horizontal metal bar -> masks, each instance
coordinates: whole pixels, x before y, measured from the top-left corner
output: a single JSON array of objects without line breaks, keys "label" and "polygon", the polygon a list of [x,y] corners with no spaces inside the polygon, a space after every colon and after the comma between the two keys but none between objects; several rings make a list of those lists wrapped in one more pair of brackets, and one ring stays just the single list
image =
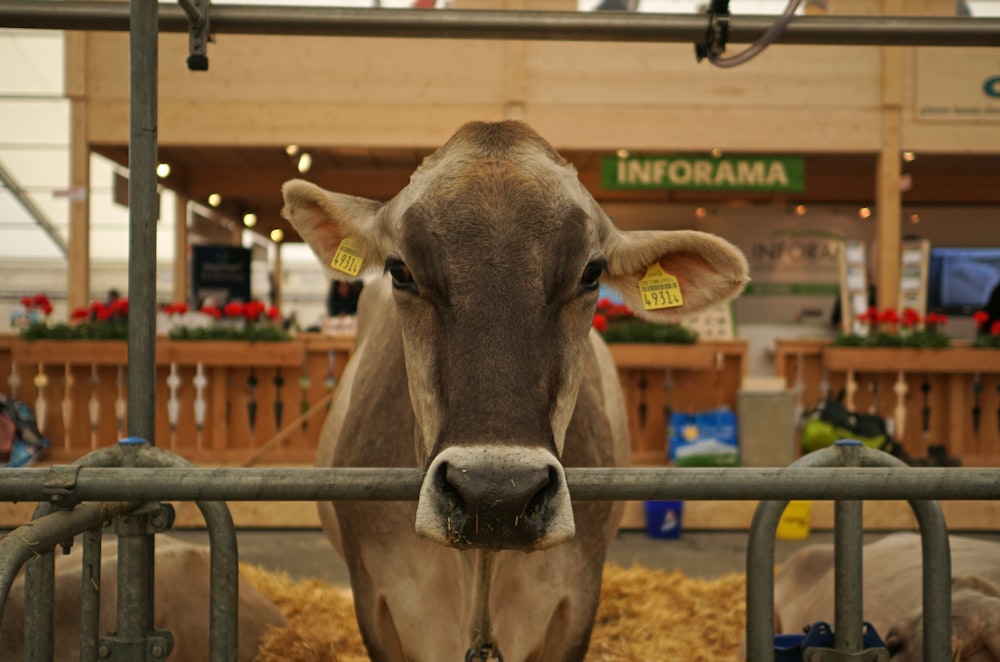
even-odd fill
[{"label": "horizontal metal bar", "polygon": [[[212,7],[212,33],[418,38],[491,39],[572,41],[663,42],[699,43],[706,37],[707,17],[695,14],[657,14],[622,12],[574,12],[372,9],[278,6],[217,5]],[[961,17],[811,16],[802,16],[794,18],[777,42],[785,44],[952,46],[1000,46],[1000,19]],[[123,31],[129,30],[129,6],[119,2],[40,2],[36,0],[8,0],[0,4],[0,27],[17,28]],[[774,23],[775,16],[732,16],[729,20],[729,42],[751,43]],[[188,17],[179,5],[160,6],[160,32],[188,32]]]},{"label": "horizontal metal bar", "polygon": [[[658,499],[718,500],[859,499],[867,500],[1000,499],[1000,469],[970,468],[740,468],[706,469],[695,468],[565,469],[572,497],[579,500],[635,500]],[[209,501],[416,500],[424,473],[421,469],[224,468],[83,468],[79,470],[73,495],[83,501],[116,500]],[[0,469],[0,501],[45,501],[44,484],[48,469]]]}]

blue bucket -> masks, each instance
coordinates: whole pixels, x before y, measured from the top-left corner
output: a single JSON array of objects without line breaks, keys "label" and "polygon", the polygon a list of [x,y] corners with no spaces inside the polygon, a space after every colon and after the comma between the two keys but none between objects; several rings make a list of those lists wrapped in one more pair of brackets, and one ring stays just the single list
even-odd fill
[{"label": "blue bucket", "polygon": [[683,501],[645,501],[646,533],[651,537],[665,539],[675,539],[679,537],[682,529]]}]

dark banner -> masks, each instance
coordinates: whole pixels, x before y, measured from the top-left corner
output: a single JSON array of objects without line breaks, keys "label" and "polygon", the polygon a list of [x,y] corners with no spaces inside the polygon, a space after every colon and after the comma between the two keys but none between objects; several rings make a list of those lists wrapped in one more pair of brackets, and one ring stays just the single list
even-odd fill
[{"label": "dark banner", "polygon": [[251,250],[240,246],[224,245],[194,245],[192,249],[192,283],[193,305],[199,308],[206,304],[219,305],[234,301],[247,302],[251,297]]}]

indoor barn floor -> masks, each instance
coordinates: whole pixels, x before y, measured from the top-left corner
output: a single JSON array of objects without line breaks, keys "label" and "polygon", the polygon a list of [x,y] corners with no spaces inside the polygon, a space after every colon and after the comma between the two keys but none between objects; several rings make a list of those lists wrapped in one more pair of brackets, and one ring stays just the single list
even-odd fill
[{"label": "indoor barn floor", "polygon": [[[652,660],[675,660],[679,662],[711,662],[736,659],[745,623],[745,580],[746,532],[685,532],[678,540],[653,539],[638,531],[625,531],[613,542],[604,576],[601,601],[586,662],[648,662]],[[239,531],[241,574],[278,605],[288,618],[291,625],[265,636],[258,662],[362,662],[366,659],[354,624],[346,588],[346,568],[318,530],[286,531],[244,531]],[[833,542],[832,532],[814,532],[804,541],[776,541],[776,564],[782,563],[791,553],[809,543]],[[204,531],[184,531],[174,534],[193,542],[208,542]],[[865,533],[865,543],[878,539],[883,533]],[[971,534],[999,540],[1000,534]]]}]

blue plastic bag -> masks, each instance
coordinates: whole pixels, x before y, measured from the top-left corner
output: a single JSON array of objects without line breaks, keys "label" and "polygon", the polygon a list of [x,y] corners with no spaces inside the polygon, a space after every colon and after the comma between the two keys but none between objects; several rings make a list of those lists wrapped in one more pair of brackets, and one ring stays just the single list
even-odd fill
[{"label": "blue plastic bag", "polygon": [[715,467],[720,466],[739,466],[739,461],[736,414],[728,407],[724,406],[711,410],[692,414],[676,413],[671,414],[669,426],[669,458],[677,466]]}]

